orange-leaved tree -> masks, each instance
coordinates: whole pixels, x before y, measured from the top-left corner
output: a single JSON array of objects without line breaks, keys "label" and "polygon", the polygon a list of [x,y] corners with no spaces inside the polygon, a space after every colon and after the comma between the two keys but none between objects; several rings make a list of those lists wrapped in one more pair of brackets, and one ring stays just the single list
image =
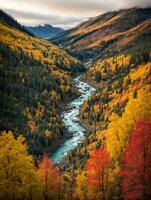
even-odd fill
[{"label": "orange-leaved tree", "polygon": [[44,155],[40,164],[39,165],[38,175],[41,182],[43,186],[43,193],[45,200],[51,199],[59,199],[60,188],[61,184],[61,177],[58,168],[55,166],[54,166],[53,162],[49,159],[48,154],[44,154]]},{"label": "orange-leaved tree", "polygon": [[102,197],[100,198],[104,200],[107,198],[107,194],[109,182],[109,173],[110,161],[110,157],[108,153],[104,147],[99,148],[101,149],[95,150],[93,151],[90,157],[85,166],[86,173],[88,182],[88,185],[90,185],[102,193],[99,195]]}]

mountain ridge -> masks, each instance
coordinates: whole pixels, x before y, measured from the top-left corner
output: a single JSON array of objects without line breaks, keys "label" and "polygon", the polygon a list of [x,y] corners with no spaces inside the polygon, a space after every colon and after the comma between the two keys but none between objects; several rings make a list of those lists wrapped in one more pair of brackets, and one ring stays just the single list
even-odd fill
[{"label": "mountain ridge", "polygon": [[59,27],[55,27],[51,25],[47,24],[43,24],[45,25],[31,26],[25,26],[26,31],[27,30],[36,36],[47,39],[50,38],[51,38],[57,35],[58,34],[63,32],[65,30]]}]

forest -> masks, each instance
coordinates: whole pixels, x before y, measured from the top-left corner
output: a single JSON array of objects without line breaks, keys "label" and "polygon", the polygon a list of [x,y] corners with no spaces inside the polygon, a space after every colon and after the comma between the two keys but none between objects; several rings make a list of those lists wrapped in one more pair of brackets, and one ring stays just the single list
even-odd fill
[{"label": "forest", "polygon": [[[7,200],[124,200],[151,200],[151,45],[150,41],[151,31],[150,8],[142,9],[133,8],[107,13],[91,19],[66,32],[59,35],[51,41],[38,38],[31,34],[15,20],[4,12],[0,10],[0,200]],[[81,80],[96,88],[96,92],[85,100],[79,111],[80,122],[85,129],[84,137],[78,146],[67,154],[61,162],[55,163],[50,159],[50,155],[67,139],[71,137],[69,130],[64,122],[61,113],[71,101],[81,95],[74,83],[74,77],[81,75]],[[62,44],[61,49],[57,44]]]},{"label": "forest", "polygon": [[74,97],[78,94],[71,78],[72,75],[85,70],[84,66],[76,59],[68,55],[57,47],[46,41],[36,38],[18,30],[10,27],[4,23],[0,23],[0,41],[1,39],[0,50],[1,54],[0,61],[0,92],[1,96],[0,103],[0,114],[1,112],[0,123],[1,130],[12,130],[17,137],[21,132],[26,138],[30,153],[35,156],[41,156],[49,147],[54,148],[59,141],[68,136],[66,129],[61,119],[59,111],[66,101]]}]

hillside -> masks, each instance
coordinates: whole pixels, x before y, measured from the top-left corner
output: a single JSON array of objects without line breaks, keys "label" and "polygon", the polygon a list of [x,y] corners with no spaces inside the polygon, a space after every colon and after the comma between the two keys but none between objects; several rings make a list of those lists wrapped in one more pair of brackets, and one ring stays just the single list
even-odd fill
[{"label": "hillside", "polygon": [[16,20],[11,27],[12,22],[8,24],[6,22],[11,20],[8,15],[4,23],[0,23],[0,42],[1,40],[0,49],[0,102],[0,130],[13,130],[16,136],[21,132],[25,137],[31,153],[38,156],[47,150],[48,146],[52,148],[61,140],[67,137],[67,132],[59,115],[59,111],[65,103],[76,95],[76,91],[72,82],[71,75],[84,70],[84,68],[80,62],[66,53],[56,46],[47,41],[35,38],[24,32],[16,28]]},{"label": "hillside", "polygon": [[42,26],[41,25],[32,27],[25,26],[25,30],[26,29],[30,32],[36,36],[43,38],[50,38],[54,37],[58,34],[64,31],[63,29],[58,27],[54,27],[48,24],[46,24]]},{"label": "hillside", "polygon": [[72,54],[77,56],[82,60],[87,61],[91,60],[96,61],[99,59],[115,55],[115,53],[131,50],[132,47],[139,48],[140,43],[143,37],[147,42],[150,34],[151,14],[151,9],[149,8],[144,9],[132,8],[133,9],[115,11],[106,13],[95,18],[93,18],[85,22],[80,24],[76,27],[63,33],[52,39],[52,42],[60,45]]}]

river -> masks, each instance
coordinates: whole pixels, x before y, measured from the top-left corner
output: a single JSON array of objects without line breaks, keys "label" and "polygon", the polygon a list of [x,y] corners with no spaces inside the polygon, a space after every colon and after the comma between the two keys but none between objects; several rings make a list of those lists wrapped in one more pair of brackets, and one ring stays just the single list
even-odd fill
[{"label": "river", "polygon": [[86,83],[80,80],[80,76],[79,76],[74,79],[74,82],[76,86],[80,92],[81,93],[79,97],[69,103],[61,115],[64,123],[72,137],[64,141],[64,143],[56,149],[53,153],[50,158],[52,159],[54,163],[59,163],[67,154],[69,152],[79,145],[82,139],[84,139],[85,131],[86,131],[82,125],[81,126],[79,116],[80,108],[85,100],[95,92],[95,88],[92,87]]}]

